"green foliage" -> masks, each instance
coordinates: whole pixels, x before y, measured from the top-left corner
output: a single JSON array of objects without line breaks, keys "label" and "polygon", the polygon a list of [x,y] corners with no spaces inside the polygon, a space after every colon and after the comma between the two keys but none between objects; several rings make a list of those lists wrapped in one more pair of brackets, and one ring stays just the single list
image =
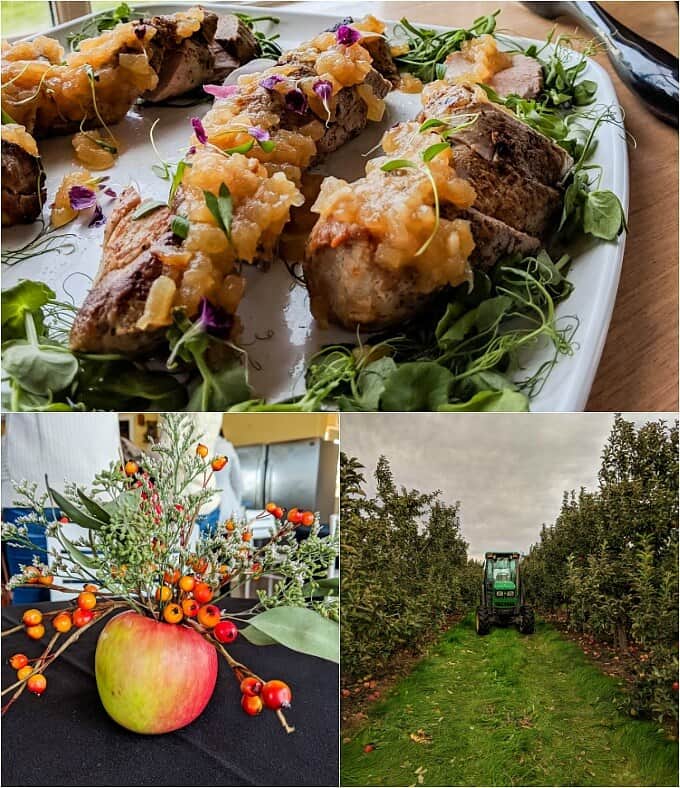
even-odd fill
[{"label": "green foliage", "polygon": [[[678,745],[664,738],[653,722],[636,720],[616,709],[620,681],[599,672],[578,647],[548,625],[538,622],[535,635],[524,637],[513,628],[495,628],[488,637],[477,637],[471,616],[447,631],[412,672],[367,710],[369,717],[359,728],[349,728],[342,738],[341,785],[438,786],[660,786],[677,784]],[[432,739],[426,744],[418,744],[409,737],[421,729]],[[375,746],[369,755],[362,750],[368,742]]]},{"label": "green foliage", "polygon": [[543,526],[540,541],[532,547],[524,568],[528,595],[532,602],[546,611],[567,610],[571,628],[594,635],[632,653],[636,659],[635,676],[628,703],[632,714],[648,713],[660,720],[678,717],[678,692],[672,688],[677,675],[678,612],[678,423],[651,422],[639,427],[618,415],[603,452],[597,492],[564,493],[561,510],[553,526]]},{"label": "green foliage", "polygon": [[382,667],[398,648],[417,642],[420,635],[431,630],[447,612],[468,610],[478,598],[481,577],[481,565],[467,560],[467,545],[460,534],[459,503],[450,505],[441,501],[439,492],[424,493],[397,487],[386,458],[380,457],[375,473],[377,491],[374,497],[367,497],[364,490],[363,468],[357,459],[341,454],[342,566],[341,647],[343,672],[347,675],[359,675]]}]

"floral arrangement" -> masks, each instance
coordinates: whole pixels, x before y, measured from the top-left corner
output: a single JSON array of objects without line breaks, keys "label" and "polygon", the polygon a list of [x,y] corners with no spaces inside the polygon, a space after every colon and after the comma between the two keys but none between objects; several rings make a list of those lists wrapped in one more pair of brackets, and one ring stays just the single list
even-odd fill
[{"label": "floral arrangement", "polygon": [[[338,555],[338,536],[320,537],[318,514],[267,504],[267,512],[275,524],[263,545],[253,545],[252,524],[229,519],[217,532],[195,537],[199,512],[216,492],[209,485],[213,474],[227,465],[227,457],[208,457],[208,448],[198,442],[191,420],[184,414],[168,414],[164,419],[162,439],[154,444],[143,468],[135,462],[115,462],[96,476],[89,491],[67,484],[63,495],[47,485],[47,493],[38,496],[36,484],[16,483],[17,504],[32,511],[12,524],[3,523],[3,541],[45,552],[28,538],[28,524],[39,523],[59,545],[9,579],[9,589],[38,584],[73,594],[73,588],[55,584],[55,577],[84,584],[82,592],[62,609],[44,613],[35,608],[25,611],[22,624],[2,632],[2,636],[24,629],[29,639],[41,640],[48,629],[54,630],[44,651],[35,660],[16,653],[9,659],[18,679],[1,694],[14,693],[2,709],[3,714],[27,688],[38,696],[46,690],[46,669],[93,624],[117,611],[100,634],[94,663],[98,689],[107,712],[122,725],[141,732],[165,732],[189,723],[207,705],[217,678],[217,653],[225,659],[241,687],[243,711],[254,716],[266,708],[274,710],[286,731],[293,732],[281,709],[289,706],[293,693],[282,680],[265,680],[231,656],[226,647],[240,636],[259,648],[274,643],[338,662],[339,618],[338,580],[327,576]],[[156,674],[159,660],[167,660],[167,675],[177,679],[177,698],[166,675],[162,688],[169,704],[148,721],[132,700],[136,681],[150,697],[154,697],[153,678],[143,663],[133,672],[119,664],[125,651],[130,651],[125,660],[149,658]],[[266,574],[277,576],[271,591],[257,590],[257,601],[247,610],[231,615],[217,604],[247,582]],[[185,647],[194,663],[188,700],[181,659]],[[65,533],[68,522],[86,529],[84,536],[70,540]],[[295,531],[301,526],[309,526],[309,536],[298,541]],[[50,517],[50,507],[61,512],[59,520]],[[205,686],[194,687],[198,677],[206,677]]]}]

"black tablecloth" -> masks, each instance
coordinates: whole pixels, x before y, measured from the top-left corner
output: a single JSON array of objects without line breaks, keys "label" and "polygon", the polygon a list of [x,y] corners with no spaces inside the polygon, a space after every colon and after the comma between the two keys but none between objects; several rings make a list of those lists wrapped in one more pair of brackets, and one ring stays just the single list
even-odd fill
[{"label": "black tablecloth", "polygon": [[[216,690],[203,714],[189,726],[170,734],[146,737],[125,730],[109,718],[99,700],[94,675],[94,649],[103,623],[93,626],[47,670],[48,689],[40,698],[25,691],[2,718],[2,785],[10,786],[338,786],[338,747],[339,693],[337,665],[276,646],[254,647],[241,637],[229,647],[230,653],[265,678],[281,678],[292,687],[294,703],[286,715],[295,732],[287,735],[273,712],[265,711],[255,719],[241,711],[238,684],[221,656]],[[39,655],[53,631],[50,625],[42,643],[33,643],[21,632],[2,639],[2,688],[17,680],[7,660],[13,653],[22,652],[31,658]],[[2,630],[20,622],[24,607],[3,608]],[[229,600],[224,607],[235,612],[250,605],[243,600]],[[60,606],[52,603],[37,606],[44,610]]]}]

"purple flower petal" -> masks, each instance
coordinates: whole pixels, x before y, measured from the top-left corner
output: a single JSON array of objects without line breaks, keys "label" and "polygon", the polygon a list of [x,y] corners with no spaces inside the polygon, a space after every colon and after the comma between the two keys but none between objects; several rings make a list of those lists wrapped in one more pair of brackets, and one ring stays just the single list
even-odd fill
[{"label": "purple flower petal", "polygon": [[340,25],[336,32],[336,39],[338,43],[347,46],[353,45],[361,39],[361,33],[357,30],[347,25]]},{"label": "purple flower petal", "polygon": [[199,307],[199,323],[205,332],[217,337],[224,338],[228,337],[233,325],[233,316],[220,307],[214,305],[204,297],[200,302]]},{"label": "purple flower petal", "polygon": [[303,114],[307,111],[308,103],[305,95],[300,89],[296,88],[295,89],[288,91],[285,96],[285,105],[287,109],[298,114]]},{"label": "purple flower petal", "polygon": [[111,187],[104,189],[103,193],[107,196],[112,198],[116,198],[117,194]]},{"label": "purple flower petal", "polygon": [[217,98],[227,98],[239,94],[239,89],[238,85],[215,85],[209,84],[207,85],[203,85],[204,92]]},{"label": "purple flower petal", "polygon": [[313,84],[312,89],[317,96],[324,102],[330,98],[332,94],[333,87],[331,82],[327,80],[318,80]]},{"label": "purple flower petal", "polygon": [[208,138],[202,123],[200,119],[196,117],[191,118],[191,123],[195,133],[198,142],[202,144],[207,144]]},{"label": "purple flower petal", "polygon": [[261,142],[270,140],[270,136],[269,132],[257,126],[249,127],[247,131],[249,135],[255,139],[256,141]]},{"label": "purple flower petal", "polygon": [[95,209],[91,220],[88,225],[88,227],[98,227],[106,223],[106,219],[100,206],[97,202],[94,207]]},{"label": "purple flower petal", "polygon": [[262,87],[268,90],[272,90],[275,89],[276,85],[284,81],[282,77],[278,75],[271,75],[257,83]]},{"label": "purple flower petal", "polygon": [[69,202],[72,209],[78,211],[84,210],[92,207],[96,205],[96,195],[94,189],[79,185],[75,185],[70,188],[68,193],[69,197]]},{"label": "purple flower petal", "polygon": [[189,147],[187,151],[187,155],[192,155],[196,153],[196,147],[192,145],[192,146]]}]

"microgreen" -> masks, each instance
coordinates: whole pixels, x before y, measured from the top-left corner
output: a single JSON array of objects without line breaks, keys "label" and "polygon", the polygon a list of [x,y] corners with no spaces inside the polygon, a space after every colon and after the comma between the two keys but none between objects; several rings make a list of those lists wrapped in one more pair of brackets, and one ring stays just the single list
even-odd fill
[{"label": "microgreen", "polygon": [[277,59],[282,55],[283,51],[277,42],[280,37],[280,34],[272,34],[268,35],[256,28],[257,23],[262,22],[270,22],[273,24],[278,25],[280,21],[277,17],[265,15],[261,16],[254,16],[243,13],[236,13],[236,15],[253,33],[257,41],[260,50],[259,56],[263,58]]},{"label": "microgreen", "polygon": [[[440,69],[449,54],[459,50],[466,40],[486,34],[492,34],[496,26],[496,16],[501,12],[497,11],[492,14],[477,18],[470,28],[438,32],[431,29],[417,27],[403,17],[393,31],[399,39],[405,39],[408,49],[406,53],[395,58],[397,65],[403,69],[410,72],[425,82],[430,82],[440,76]],[[398,46],[399,40],[390,42]]]},{"label": "microgreen", "polygon": [[81,42],[85,39],[93,37],[122,23],[130,21],[134,18],[139,18],[141,15],[133,10],[127,3],[123,2],[110,11],[106,11],[93,17],[82,26],[79,31],[70,33],[67,37],[67,43],[72,51],[78,51]]},{"label": "microgreen", "polygon": [[171,225],[171,232],[177,237],[183,240],[187,238],[190,227],[190,222],[186,217],[179,215],[172,216]]},{"label": "microgreen", "polygon": [[211,192],[204,190],[203,192],[206,205],[215,219],[218,225],[223,231],[229,241],[232,241],[231,230],[233,215],[233,205],[231,196],[228,187],[222,182],[217,196]]},{"label": "microgreen", "polygon": [[131,219],[135,221],[140,219],[159,208],[168,206],[165,202],[158,200],[148,199],[141,204],[131,215]]}]

